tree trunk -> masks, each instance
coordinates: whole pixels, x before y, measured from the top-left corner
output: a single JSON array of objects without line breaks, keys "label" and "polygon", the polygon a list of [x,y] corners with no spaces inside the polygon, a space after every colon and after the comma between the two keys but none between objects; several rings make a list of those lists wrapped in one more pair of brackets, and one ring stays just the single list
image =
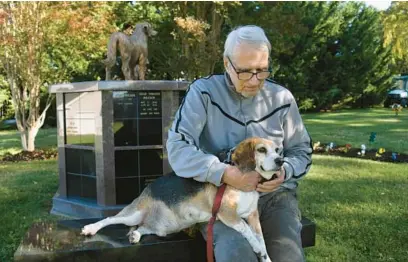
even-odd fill
[{"label": "tree trunk", "polygon": [[27,130],[28,137],[27,138],[27,147],[26,151],[27,151],[31,152],[35,150],[35,138],[39,130],[39,127],[32,127]]},{"label": "tree trunk", "polygon": [[21,142],[22,148],[24,151],[28,151],[31,152],[35,150],[35,140],[37,133],[38,135],[39,127],[31,127],[33,128],[28,128],[26,131],[20,132]]},{"label": "tree trunk", "polygon": [[27,139],[26,132],[20,132],[21,141],[22,149],[25,151],[27,151]]}]

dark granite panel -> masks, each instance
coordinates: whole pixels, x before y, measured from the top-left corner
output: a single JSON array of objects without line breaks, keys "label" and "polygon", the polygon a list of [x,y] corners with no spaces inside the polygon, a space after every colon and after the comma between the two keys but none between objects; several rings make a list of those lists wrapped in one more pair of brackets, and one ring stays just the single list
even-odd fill
[{"label": "dark granite panel", "polygon": [[114,119],[116,119],[123,118],[124,114],[123,107],[123,97],[118,97],[118,92],[112,92],[113,94],[113,111]]},{"label": "dark granite panel", "polygon": [[162,123],[161,119],[139,119],[139,145],[162,145]]},{"label": "dark granite panel", "polygon": [[137,113],[138,97],[137,92],[127,91],[122,91],[118,92],[113,92],[113,115],[115,120],[118,120],[124,118],[135,118],[137,117]]},{"label": "dark granite panel", "polygon": [[126,118],[136,118],[137,116],[138,97],[136,92],[134,92],[128,91],[124,96],[122,100],[123,116],[121,117]]},{"label": "dark granite panel", "polygon": [[96,176],[95,153],[93,152],[95,151],[88,150],[78,150],[80,155],[81,155],[81,172],[79,173],[87,175]]},{"label": "dark granite panel", "polygon": [[140,91],[139,94],[138,107],[139,105],[139,112],[138,117],[141,118],[161,118],[162,114],[161,113],[161,92],[159,91],[152,91],[148,90],[150,91]]},{"label": "dark granite panel", "polygon": [[135,178],[119,178],[115,179],[116,191],[116,204],[128,204],[132,202],[139,194],[139,178],[137,177]]},{"label": "dark granite panel", "polygon": [[79,149],[65,148],[66,164],[66,172],[80,174],[81,172],[81,153],[79,152],[83,151]]},{"label": "dark granite panel", "polygon": [[157,175],[162,175],[163,173],[163,163],[162,165],[163,157],[163,153],[161,149],[145,149],[139,151],[140,169],[140,175],[142,176]]},{"label": "dark granite panel", "polygon": [[113,92],[114,114],[114,119],[117,120],[125,118],[136,118],[137,116],[138,97],[137,92],[132,91],[126,92],[128,91],[121,91],[119,92]]},{"label": "dark granite panel", "polygon": [[66,160],[66,172],[78,174],[81,174],[94,176],[96,175],[95,158],[94,151],[92,150],[65,148]]},{"label": "dark granite panel", "polygon": [[139,170],[138,151],[136,150],[121,150],[123,151],[116,150],[115,153],[115,174],[117,178],[120,177],[135,177],[139,175]]},{"label": "dark granite panel", "polygon": [[81,189],[81,197],[96,200],[96,177],[90,177],[82,176],[81,181],[82,186]]},{"label": "dark granite panel", "polygon": [[179,104],[180,106],[186,94],[186,92],[184,89],[183,91],[179,91]]},{"label": "dark granite panel", "polygon": [[67,184],[67,196],[70,197],[81,197],[81,176],[68,173],[66,174]]},{"label": "dark granite panel", "polygon": [[113,125],[114,125],[114,138],[115,142],[114,145],[117,146],[136,146],[137,144],[137,130],[138,128],[136,119],[131,119],[127,120],[115,121]]}]

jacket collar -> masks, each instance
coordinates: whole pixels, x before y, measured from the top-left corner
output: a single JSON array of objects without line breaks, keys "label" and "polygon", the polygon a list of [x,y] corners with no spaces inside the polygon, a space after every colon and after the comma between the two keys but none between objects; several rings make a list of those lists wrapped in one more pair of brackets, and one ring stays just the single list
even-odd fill
[{"label": "jacket collar", "polygon": [[226,85],[230,92],[237,98],[241,99],[245,99],[245,97],[241,95],[241,94],[236,91],[234,84],[233,84],[231,79],[228,73],[226,72],[225,71],[224,76]]}]

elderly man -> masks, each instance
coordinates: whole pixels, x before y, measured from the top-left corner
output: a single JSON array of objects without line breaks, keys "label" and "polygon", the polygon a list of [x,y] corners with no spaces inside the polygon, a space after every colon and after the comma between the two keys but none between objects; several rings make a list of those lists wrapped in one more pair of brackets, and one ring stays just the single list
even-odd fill
[{"label": "elderly man", "polygon": [[[174,122],[168,134],[167,146],[169,162],[178,176],[190,178],[203,182],[209,182],[218,186],[225,183],[243,191],[257,190],[261,195],[258,205],[263,233],[269,256],[274,262],[285,261],[295,262],[304,260],[300,234],[301,228],[301,217],[296,196],[297,181],[309,171],[312,151],[311,140],[304,126],[295,99],[289,90],[266,78],[270,77],[269,60],[271,45],[263,30],[256,26],[243,26],[232,31],[227,37],[224,50],[224,64],[226,72],[222,75],[214,75],[197,80],[192,83],[178,111]],[[244,173],[217,156],[223,155],[245,138],[254,136],[261,137],[272,140],[281,145],[284,164],[275,179],[261,183],[259,175]],[[246,239],[233,229],[218,221],[214,224],[214,252],[216,261],[257,261],[257,257]],[[201,230],[206,237],[206,225]]]}]

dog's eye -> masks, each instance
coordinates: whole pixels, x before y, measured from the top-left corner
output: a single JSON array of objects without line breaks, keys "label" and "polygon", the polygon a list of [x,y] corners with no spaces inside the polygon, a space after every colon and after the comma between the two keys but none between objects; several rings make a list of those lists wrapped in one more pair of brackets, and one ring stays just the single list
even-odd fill
[{"label": "dog's eye", "polygon": [[261,147],[256,150],[260,153],[266,153],[267,151],[265,147]]},{"label": "dog's eye", "polygon": [[275,151],[277,154],[279,152],[279,148],[276,148]]}]

